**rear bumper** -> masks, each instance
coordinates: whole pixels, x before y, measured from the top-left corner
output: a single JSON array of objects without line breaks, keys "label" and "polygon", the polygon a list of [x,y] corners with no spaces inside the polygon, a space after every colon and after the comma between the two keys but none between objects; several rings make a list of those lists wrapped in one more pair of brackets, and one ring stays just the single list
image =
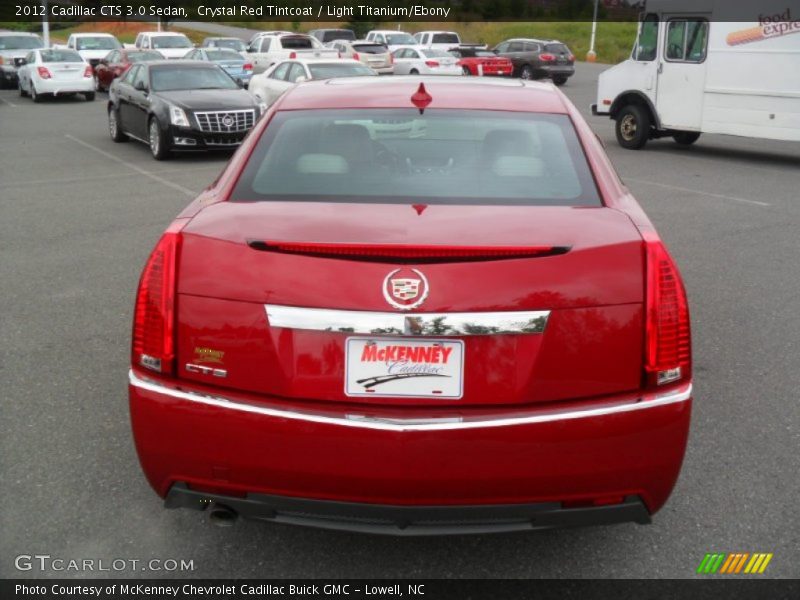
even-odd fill
[{"label": "rear bumper", "polygon": [[[691,408],[691,384],[656,396],[622,396],[564,408],[529,408],[492,414],[453,410],[410,416],[405,411],[393,416],[366,406],[331,409],[283,404],[280,400],[226,392],[222,397],[216,389],[157,382],[131,372],[129,386],[132,426],[140,462],[152,487],[173,506],[189,506],[200,496],[261,519],[277,511],[275,496],[295,513],[292,502],[319,501],[325,515],[330,507],[323,502],[353,504],[346,510],[372,517],[394,509],[474,510],[479,513],[476,526],[485,527],[487,515],[506,514],[506,505],[515,505],[514,523],[501,522],[501,527],[530,528],[587,523],[582,516],[574,522],[571,510],[583,508],[586,516],[598,516],[598,522],[644,521],[643,512],[628,505],[639,502],[650,515],[663,506],[678,476],[686,445]],[[426,521],[411,511],[414,519],[381,516],[373,525],[394,530],[397,522]],[[353,529],[352,520],[327,517],[323,520]],[[314,524],[320,525],[318,511],[312,511]],[[537,521],[542,510],[550,517]],[[285,515],[278,520],[298,520]]]},{"label": "rear bumper", "polygon": [[548,77],[563,77],[567,78],[573,76],[575,71],[574,66],[540,66],[540,72],[541,76]]},{"label": "rear bumper", "polygon": [[244,498],[191,490],[185,482],[177,482],[170,489],[165,500],[165,508],[185,508],[202,511],[214,504],[226,506],[242,517],[319,528],[404,536],[494,533],[634,522],[645,525],[651,522],[650,514],[641,499],[635,496],[626,497],[622,502],[614,505],[573,508],[565,508],[558,503],[445,506],[410,506],[369,504],[306,499],[260,494],[247,494]]},{"label": "rear bumper", "polygon": [[39,94],[50,94],[57,95],[71,93],[80,93],[95,92],[94,78],[83,78],[79,80],[65,82],[50,80],[37,79],[34,84]]}]

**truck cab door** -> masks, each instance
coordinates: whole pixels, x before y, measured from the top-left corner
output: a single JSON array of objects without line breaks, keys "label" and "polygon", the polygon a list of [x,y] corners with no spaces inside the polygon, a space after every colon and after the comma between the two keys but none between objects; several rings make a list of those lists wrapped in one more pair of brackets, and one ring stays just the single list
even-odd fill
[{"label": "truck cab door", "polygon": [[659,62],[656,107],[662,128],[690,131],[700,131],[702,119],[709,31],[709,22],[707,18],[694,15],[690,16],[665,16],[662,26],[663,32]]}]

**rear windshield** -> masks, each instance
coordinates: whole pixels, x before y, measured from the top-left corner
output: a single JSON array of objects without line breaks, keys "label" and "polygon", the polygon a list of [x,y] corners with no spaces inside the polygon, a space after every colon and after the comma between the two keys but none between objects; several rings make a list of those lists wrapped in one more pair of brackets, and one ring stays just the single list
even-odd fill
[{"label": "rear windshield", "polygon": [[283,201],[394,203],[598,206],[602,204],[574,128],[567,115],[436,109],[428,109],[421,115],[417,109],[353,109],[345,110],[309,110],[277,112],[260,140],[230,198],[235,201]]},{"label": "rear windshield", "polygon": [[227,48],[239,52],[243,51],[247,48],[242,40],[234,39],[218,39],[213,42],[213,46],[221,48]]},{"label": "rear windshield", "polygon": [[242,56],[236,52],[229,50],[207,50],[206,53],[209,60],[214,61],[220,60],[229,61],[234,61],[245,62]]},{"label": "rear windshield", "polygon": [[353,44],[352,46],[354,51],[361,53],[372,54],[381,54],[388,53],[388,49],[386,46],[379,44]]},{"label": "rear windshield", "polygon": [[426,57],[433,58],[437,58],[454,57],[450,52],[444,50],[433,48],[426,48],[420,50]]},{"label": "rear windshield", "polygon": [[550,44],[545,44],[544,49],[547,52],[559,54],[569,54],[569,50],[566,45],[559,43],[548,43]]},{"label": "rear windshield", "polygon": [[326,79],[340,77],[365,76],[375,75],[374,71],[366,65],[345,63],[313,63],[308,65],[310,71],[313,79]]},{"label": "rear windshield", "polygon": [[281,44],[284,49],[310,49],[314,48],[313,42],[310,38],[300,37],[285,37],[280,39]]},{"label": "rear windshield", "polygon": [[33,36],[16,35],[14,36],[0,36],[0,51],[5,50],[26,49],[24,50],[43,48],[43,43],[40,38]]},{"label": "rear windshield", "polygon": [[153,51],[138,51],[134,52],[128,52],[127,55],[129,62],[138,62],[158,60],[162,60],[164,57],[160,53]]},{"label": "rear windshield", "polygon": [[385,38],[388,44],[393,45],[416,45],[417,41],[414,37],[409,34],[405,33],[399,33],[395,34],[386,34]]},{"label": "rear windshield", "polygon": [[43,63],[83,63],[83,58],[77,52],[70,50],[64,50],[51,49],[40,51],[41,58]]},{"label": "rear windshield", "polygon": [[340,29],[338,30],[328,30],[322,33],[322,41],[327,43],[328,42],[336,40],[355,40],[355,35],[353,31],[345,29]]},{"label": "rear windshield", "polygon": [[432,35],[432,43],[449,43],[458,44],[460,41],[458,35],[451,33],[440,33]]},{"label": "rear windshield", "polygon": [[176,35],[172,36],[160,36],[152,38],[152,47],[155,49],[160,49],[191,48],[192,45],[188,38],[182,35]]},{"label": "rear windshield", "polygon": [[207,63],[208,67],[159,66],[150,70],[151,84],[151,89],[156,92],[163,91],[191,90],[200,89],[238,89],[238,85],[219,67]]},{"label": "rear windshield", "polygon": [[99,36],[97,37],[81,37],[76,39],[76,50],[110,50],[120,48],[122,47],[114,37]]}]

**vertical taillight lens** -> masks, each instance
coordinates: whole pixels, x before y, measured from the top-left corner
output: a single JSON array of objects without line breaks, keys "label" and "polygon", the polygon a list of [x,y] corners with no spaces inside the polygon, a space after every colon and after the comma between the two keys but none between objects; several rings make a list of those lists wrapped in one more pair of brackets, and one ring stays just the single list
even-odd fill
[{"label": "vertical taillight lens", "polygon": [[87,65],[84,72],[84,77],[87,78],[92,78],[94,77],[94,73],[93,69],[91,65]]},{"label": "vertical taillight lens", "polygon": [[645,374],[648,385],[657,386],[691,378],[691,343],[689,309],[684,286],[677,268],[666,248],[659,238],[653,234],[645,237],[646,267],[646,312]]},{"label": "vertical taillight lens", "polygon": [[40,78],[44,79],[48,79],[52,78],[52,75],[50,71],[45,67],[43,67],[39,66],[38,68],[37,66],[37,71]]},{"label": "vertical taillight lens", "polygon": [[165,232],[152,252],[144,268],[139,284],[135,308],[132,342],[132,361],[134,367],[142,367],[164,374],[174,374],[177,267],[181,244],[180,230],[184,223],[175,221]]}]

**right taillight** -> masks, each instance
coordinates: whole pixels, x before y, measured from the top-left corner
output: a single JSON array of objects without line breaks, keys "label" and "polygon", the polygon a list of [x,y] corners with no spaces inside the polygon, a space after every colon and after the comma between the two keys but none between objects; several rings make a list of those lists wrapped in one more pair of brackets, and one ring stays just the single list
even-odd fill
[{"label": "right taillight", "polygon": [[174,374],[177,265],[181,244],[181,236],[180,231],[183,226],[183,221],[175,221],[165,232],[150,255],[142,273],[138,289],[135,307],[132,342],[132,362],[134,367],[142,367],[163,374]]},{"label": "right taillight", "polygon": [[655,234],[645,235],[646,271],[646,327],[645,350],[645,371],[646,383],[650,386],[659,386],[691,378],[691,341],[689,308],[684,286],[677,268],[663,243]]}]

